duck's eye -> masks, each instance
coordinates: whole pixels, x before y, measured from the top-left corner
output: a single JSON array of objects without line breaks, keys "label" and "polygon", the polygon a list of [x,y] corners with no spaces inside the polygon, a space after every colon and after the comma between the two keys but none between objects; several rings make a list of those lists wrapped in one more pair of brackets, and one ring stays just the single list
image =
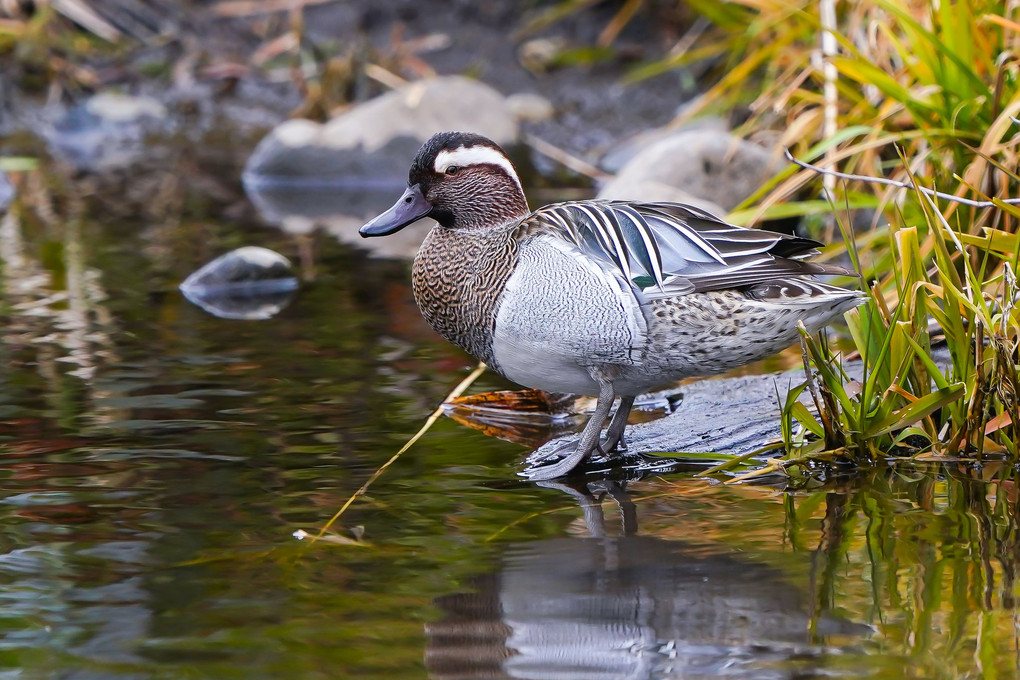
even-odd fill
[{"label": "duck's eye", "polygon": [[455,165],[451,165],[446,168],[445,173],[448,175],[453,175],[457,173],[460,169],[460,167]]}]

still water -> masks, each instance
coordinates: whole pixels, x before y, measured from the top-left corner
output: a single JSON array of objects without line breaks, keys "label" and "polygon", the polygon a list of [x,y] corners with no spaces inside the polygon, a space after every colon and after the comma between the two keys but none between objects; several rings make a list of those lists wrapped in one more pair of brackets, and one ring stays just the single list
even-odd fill
[{"label": "still water", "polygon": [[[1015,473],[1005,468],[893,467],[828,485],[791,489],[726,485],[680,473],[634,481],[535,485],[515,480],[526,449],[442,419],[342,517],[333,542],[296,541],[294,531],[315,532],[410,436],[475,362],[436,338],[421,320],[409,296],[405,262],[375,259],[328,236],[286,233],[257,223],[250,210],[161,193],[172,207],[140,219],[112,211],[101,190],[81,188],[72,175],[53,176],[44,168],[19,177],[21,198],[0,226],[4,371],[0,377],[0,678],[600,678],[1019,677],[1016,573],[1020,554]],[[227,250],[250,243],[273,248],[297,261],[305,283],[281,314],[258,322],[215,318],[185,301],[174,287],[194,269]],[[489,374],[473,390],[509,387]]]}]

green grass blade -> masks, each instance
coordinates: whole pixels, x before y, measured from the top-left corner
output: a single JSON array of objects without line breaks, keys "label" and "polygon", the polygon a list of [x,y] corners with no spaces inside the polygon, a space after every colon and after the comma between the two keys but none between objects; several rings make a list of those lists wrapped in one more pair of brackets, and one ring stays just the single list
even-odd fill
[{"label": "green grass blade", "polygon": [[874,438],[911,425],[965,396],[967,387],[962,383],[955,383],[929,394],[906,406],[892,413],[881,422],[875,424],[875,430],[868,434]]}]

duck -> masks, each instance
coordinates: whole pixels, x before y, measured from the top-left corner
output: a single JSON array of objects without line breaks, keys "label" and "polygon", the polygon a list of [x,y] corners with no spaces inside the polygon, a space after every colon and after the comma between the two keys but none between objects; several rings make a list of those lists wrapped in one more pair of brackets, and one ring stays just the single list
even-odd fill
[{"label": "duck", "polygon": [[813,333],[863,302],[863,293],[817,280],[817,276],[855,275],[841,266],[808,261],[824,244],[804,237],[732,225],[697,207],[676,203],[576,199],[531,210],[514,164],[499,145],[479,134],[452,131],[435,134],[422,145],[410,164],[407,188],[393,206],[360,228],[362,238],[388,236],[426,217],[435,221],[413,260],[411,275],[414,299],[426,321],[436,332],[509,380],[530,388],[598,397],[594,411],[576,439],[557,444],[522,474],[533,480],[548,480],[572,474],[594,457],[615,459],[626,455],[625,429],[636,396],[689,378],[717,374],[771,355],[799,341],[798,322]]}]

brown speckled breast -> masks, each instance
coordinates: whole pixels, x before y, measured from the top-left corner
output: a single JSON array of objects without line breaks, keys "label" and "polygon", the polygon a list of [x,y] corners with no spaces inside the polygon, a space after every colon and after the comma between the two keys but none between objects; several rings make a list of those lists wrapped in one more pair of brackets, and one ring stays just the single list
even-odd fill
[{"label": "brown speckled breast", "polygon": [[495,370],[500,370],[492,356],[492,335],[500,296],[517,263],[517,244],[511,227],[477,230],[434,227],[415,257],[412,268],[412,284],[415,300],[425,319],[440,335],[486,363]]}]

